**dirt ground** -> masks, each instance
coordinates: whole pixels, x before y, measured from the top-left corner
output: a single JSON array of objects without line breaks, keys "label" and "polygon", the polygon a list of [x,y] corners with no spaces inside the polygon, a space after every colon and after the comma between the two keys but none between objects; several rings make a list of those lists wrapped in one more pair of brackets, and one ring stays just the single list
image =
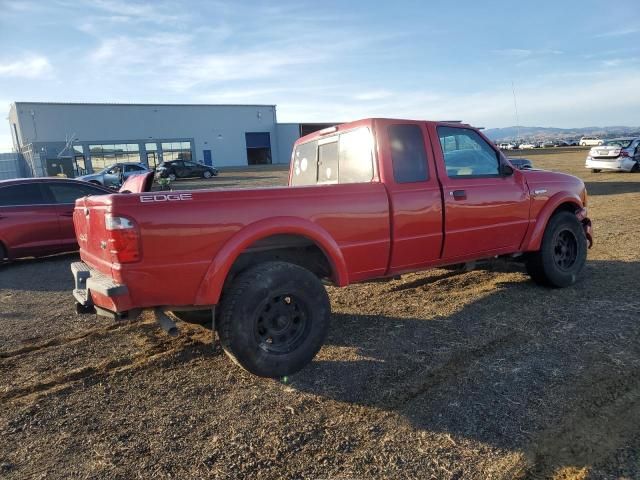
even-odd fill
[{"label": "dirt ground", "polygon": [[[314,362],[297,375],[278,381],[256,378],[240,370],[224,354],[212,350],[210,329],[180,322],[181,336],[169,338],[146,315],[138,322],[117,324],[92,316],[75,316],[69,264],[78,258],[75,254],[18,262],[0,267],[0,477],[14,479],[51,478],[286,478],[341,479],[400,478],[429,479],[494,478],[623,479],[640,477],[640,174],[591,173],[583,168],[584,150],[531,155],[536,166],[573,173],[586,180],[596,242],[577,286],[558,291],[535,286],[517,265],[502,264],[466,273],[435,270],[384,283],[367,283],[330,291],[333,315],[329,338]],[[210,181],[184,182],[187,187],[275,185],[285,182],[286,172],[279,168],[224,173]]]}]

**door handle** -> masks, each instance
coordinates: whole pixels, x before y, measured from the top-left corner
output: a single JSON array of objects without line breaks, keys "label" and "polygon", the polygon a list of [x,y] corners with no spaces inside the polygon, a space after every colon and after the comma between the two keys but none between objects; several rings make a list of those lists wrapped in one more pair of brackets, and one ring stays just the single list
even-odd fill
[{"label": "door handle", "polygon": [[452,190],[454,191],[450,191],[450,196],[457,200],[466,199],[466,191],[464,190]]}]

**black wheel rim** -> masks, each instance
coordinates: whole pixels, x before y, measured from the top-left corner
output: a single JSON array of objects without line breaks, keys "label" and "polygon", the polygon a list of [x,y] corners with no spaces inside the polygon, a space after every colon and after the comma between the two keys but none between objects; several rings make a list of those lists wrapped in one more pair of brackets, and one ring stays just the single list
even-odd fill
[{"label": "black wheel rim", "polygon": [[578,253],[578,241],[574,233],[569,230],[561,230],[556,236],[554,247],[553,259],[557,267],[564,271],[570,270],[576,262]]},{"label": "black wheel rim", "polygon": [[306,306],[293,295],[285,294],[270,297],[263,304],[255,323],[255,334],[260,348],[268,353],[281,354],[289,353],[299,347],[307,337],[310,324]]}]

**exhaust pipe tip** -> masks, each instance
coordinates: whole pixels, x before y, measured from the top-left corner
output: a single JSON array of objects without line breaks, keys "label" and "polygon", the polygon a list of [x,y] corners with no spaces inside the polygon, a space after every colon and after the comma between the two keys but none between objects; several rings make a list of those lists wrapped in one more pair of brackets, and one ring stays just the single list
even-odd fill
[{"label": "exhaust pipe tip", "polygon": [[173,337],[178,336],[179,330],[175,322],[170,318],[160,309],[156,308],[154,311],[156,321],[160,326],[168,335]]}]

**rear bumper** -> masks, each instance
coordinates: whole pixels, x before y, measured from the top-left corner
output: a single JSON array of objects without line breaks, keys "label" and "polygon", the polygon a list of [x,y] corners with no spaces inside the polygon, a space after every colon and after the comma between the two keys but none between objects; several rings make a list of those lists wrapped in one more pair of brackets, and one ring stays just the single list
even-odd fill
[{"label": "rear bumper", "polygon": [[115,283],[112,278],[96,270],[91,268],[83,262],[75,262],[71,264],[71,271],[73,275],[75,284],[73,294],[79,308],[78,311],[91,311],[93,308],[99,314],[106,316],[117,318],[128,318],[128,314],[131,310],[131,301],[128,288],[124,285]]},{"label": "rear bumper", "polygon": [[623,171],[627,172],[631,171],[636,162],[632,159],[623,157],[619,157],[615,159],[608,160],[588,157],[585,163],[585,167],[589,169],[594,169],[616,171]]}]

